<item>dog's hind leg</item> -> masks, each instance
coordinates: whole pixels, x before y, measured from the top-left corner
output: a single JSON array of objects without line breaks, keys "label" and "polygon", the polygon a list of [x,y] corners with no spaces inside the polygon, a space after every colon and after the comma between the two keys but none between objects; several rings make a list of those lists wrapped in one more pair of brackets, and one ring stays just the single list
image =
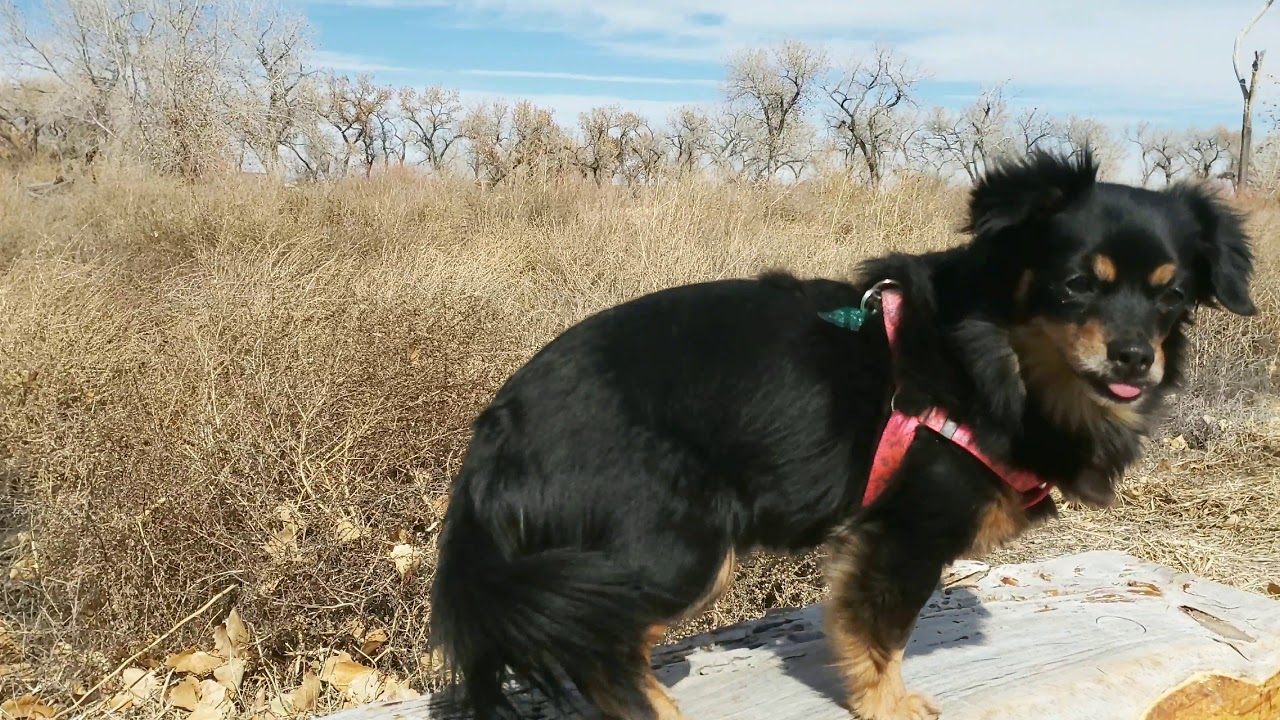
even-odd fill
[{"label": "dog's hind leg", "polygon": [[642,657],[637,659],[638,690],[633,688],[616,688],[601,684],[587,684],[584,691],[593,704],[602,712],[606,720],[687,720],[653,673],[651,666],[651,650],[662,638],[668,629],[667,625],[654,625],[647,630],[644,637]]},{"label": "dog's hind leg", "polygon": [[880,533],[875,525],[860,525],[840,531],[833,541],[828,565],[831,589],[824,620],[826,633],[847,687],[849,709],[855,711],[861,720],[934,720],[940,712],[928,697],[908,691],[900,674],[903,654],[918,613],[936,585],[942,566],[911,556],[911,544],[895,536],[902,530],[895,527],[893,533]]}]

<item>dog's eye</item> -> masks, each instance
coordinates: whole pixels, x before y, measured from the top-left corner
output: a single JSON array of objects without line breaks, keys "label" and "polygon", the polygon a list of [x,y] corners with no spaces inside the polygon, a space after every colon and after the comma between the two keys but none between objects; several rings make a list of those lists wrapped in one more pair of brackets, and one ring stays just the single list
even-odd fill
[{"label": "dog's eye", "polygon": [[1185,293],[1178,287],[1172,286],[1163,291],[1160,297],[1161,304],[1170,307],[1181,304],[1185,299]]},{"label": "dog's eye", "polygon": [[1081,274],[1072,277],[1064,282],[1064,286],[1069,293],[1075,295],[1080,295],[1090,293],[1094,288],[1094,283],[1092,278],[1087,275]]}]

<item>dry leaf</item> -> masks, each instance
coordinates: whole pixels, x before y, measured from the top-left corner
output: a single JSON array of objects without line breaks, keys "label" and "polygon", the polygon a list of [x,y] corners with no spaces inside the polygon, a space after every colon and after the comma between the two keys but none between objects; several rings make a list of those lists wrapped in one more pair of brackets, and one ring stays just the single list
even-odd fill
[{"label": "dry leaf", "polygon": [[[249,631],[243,622],[235,608],[233,607],[224,623],[227,633],[227,637],[234,651],[242,651],[248,646],[250,639]],[[242,657],[238,652],[229,657]]]},{"label": "dry leaf", "polygon": [[168,702],[173,705],[189,712],[194,710],[199,703],[200,683],[193,677],[188,676],[172,688],[168,694]]},{"label": "dry leaf", "polygon": [[394,546],[391,553],[391,558],[395,565],[397,571],[402,577],[406,577],[416,569],[421,562],[422,558],[415,547],[407,543],[401,543]]},{"label": "dry leaf", "polygon": [[283,529],[274,533],[264,546],[265,551],[276,561],[284,561],[298,556],[297,538],[300,533],[298,526],[288,525]]},{"label": "dry leaf", "polygon": [[377,699],[379,702],[407,700],[420,697],[421,693],[413,689],[406,683],[403,684],[394,678],[388,678],[383,685],[382,691]]},{"label": "dry leaf", "polygon": [[37,576],[38,568],[34,555],[24,553],[18,557],[18,559],[11,564],[8,574],[10,580],[16,582],[31,582],[35,580]]},{"label": "dry leaf", "polygon": [[388,633],[384,629],[376,628],[370,631],[362,637],[361,653],[368,657],[374,655],[389,639]]},{"label": "dry leaf", "polygon": [[109,703],[109,707],[114,711],[119,711],[148,700],[159,689],[159,681],[154,671],[147,671],[137,667],[131,667],[121,672],[121,681],[122,691],[115,695]]},{"label": "dry leaf", "polygon": [[233,608],[224,622],[217,626],[214,631],[215,654],[219,657],[227,660],[236,659],[244,660],[250,637],[249,631],[238,614],[237,610]]},{"label": "dry leaf", "polygon": [[243,681],[246,668],[245,661],[239,658],[232,658],[225,663],[214,670],[213,673],[215,680],[225,688],[235,691],[239,690]]},{"label": "dry leaf", "polygon": [[336,538],[339,543],[347,543],[356,541],[365,536],[366,531],[353,522],[345,518],[338,521],[335,528],[335,532]]},{"label": "dry leaf", "polygon": [[192,711],[187,720],[221,720],[227,716],[232,709],[232,704],[227,697],[227,689],[215,681],[206,679],[200,683],[200,698],[196,708]]},{"label": "dry leaf", "polygon": [[323,665],[318,679],[335,686],[338,690],[346,691],[354,682],[367,673],[375,672],[373,668],[368,667],[353,660],[347,652],[339,652],[327,659]]},{"label": "dry leaf", "polygon": [[1268,594],[1275,596],[1280,596],[1280,584],[1273,582],[1269,582],[1266,589]]},{"label": "dry leaf", "polygon": [[307,672],[299,687],[292,692],[291,704],[294,712],[308,712],[314,709],[321,690],[320,679],[314,672]]},{"label": "dry leaf", "polygon": [[13,679],[21,682],[26,681],[30,681],[32,667],[26,663],[10,663],[8,664],[0,664],[0,680]]},{"label": "dry leaf", "polygon": [[11,718],[15,720],[31,720],[43,718],[52,718],[55,714],[55,709],[41,702],[36,696],[29,694],[7,700],[0,704],[0,713],[6,718]]},{"label": "dry leaf", "polygon": [[165,666],[181,674],[206,675],[225,662],[222,658],[208,652],[188,650],[183,652],[168,656],[165,662]]},{"label": "dry leaf", "polygon": [[346,696],[353,704],[362,705],[374,702],[378,697],[382,688],[382,675],[375,670],[370,669],[353,679],[345,691]]}]

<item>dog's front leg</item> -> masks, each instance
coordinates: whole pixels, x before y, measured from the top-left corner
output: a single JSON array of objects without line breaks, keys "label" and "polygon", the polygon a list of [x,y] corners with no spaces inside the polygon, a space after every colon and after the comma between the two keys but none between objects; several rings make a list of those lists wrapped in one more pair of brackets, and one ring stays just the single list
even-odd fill
[{"label": "dog's front leg", "polygon": [[923,530],[870,519],[843,529],[832,541],[828,569],[831,590],[825,613],[825,630],[847,688],[849,708],[863,720],[931,720],[939,716],[939,710],[928,697],[908,691],[901,676],[903,653],[920,610],[936,586],[946,560],[931,552],[919,552]]}]

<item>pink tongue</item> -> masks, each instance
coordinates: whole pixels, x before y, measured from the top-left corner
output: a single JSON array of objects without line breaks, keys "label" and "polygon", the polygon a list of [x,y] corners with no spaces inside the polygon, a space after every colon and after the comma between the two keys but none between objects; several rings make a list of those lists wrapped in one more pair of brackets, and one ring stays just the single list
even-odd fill
[{"label": "pink tongue", "polygon": [[1108,385],[1109,390],[1117,396],[1122,398],[1129,399],[1136,397],[1142,393],[1141,388],[1132,385],[1117,383]]}]

